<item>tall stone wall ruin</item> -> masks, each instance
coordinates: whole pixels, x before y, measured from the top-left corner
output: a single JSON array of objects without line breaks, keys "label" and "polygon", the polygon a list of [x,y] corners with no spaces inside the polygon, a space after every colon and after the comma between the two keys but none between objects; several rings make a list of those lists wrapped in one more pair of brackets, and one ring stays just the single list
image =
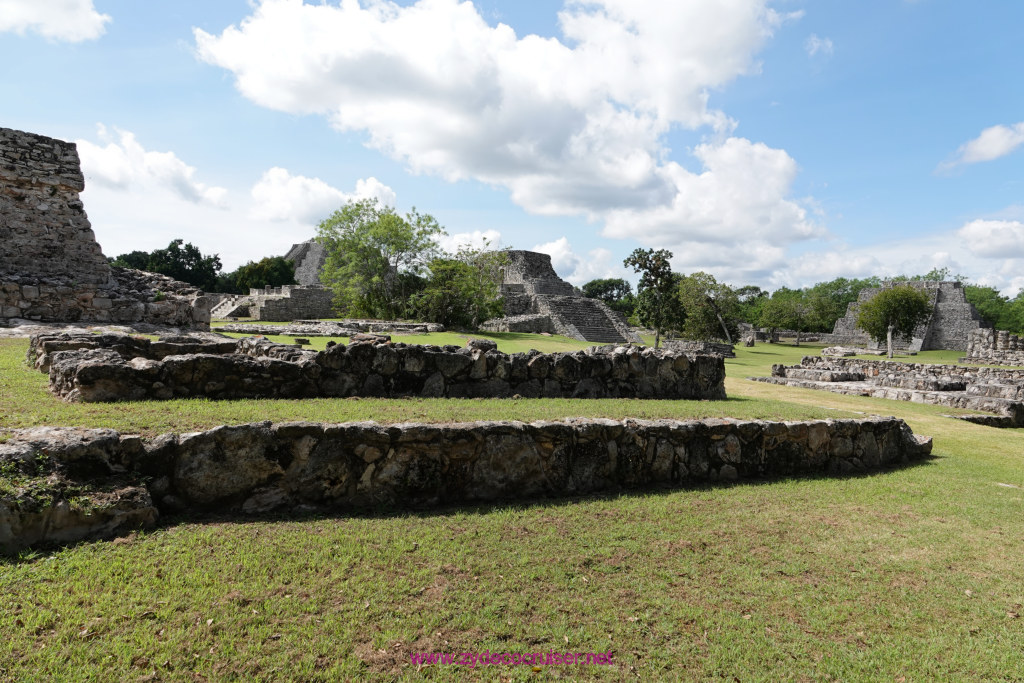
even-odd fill
[{"label": "tall stone wall ruin", "polygon": [[210,306],[200,290],[163,276],[110,266],[100,249],[78,194],[85,188],[75,143],[0,127],[0,326],[14,319],[61,322],[147,323],[162,326],[208,328]]}]

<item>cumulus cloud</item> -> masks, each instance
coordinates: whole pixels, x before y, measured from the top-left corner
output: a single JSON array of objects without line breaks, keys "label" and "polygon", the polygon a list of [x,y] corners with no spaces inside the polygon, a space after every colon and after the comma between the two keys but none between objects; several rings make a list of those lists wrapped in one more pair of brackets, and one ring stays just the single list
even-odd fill
[{"label": "cumulus cloud", "polygon": [[55,41],[78,42],[99,38],[105,31],[105,25],[111,21],[111,17],[96,11],[92,0],[0,0],[0,32],[14,32],[20,35],[31,32]]},{"label": "cumulus cloud", "polygon": [[991,161],[1009,154],[1024,144],[1024,121],[1010,125],[997,125],[984,129],[978,137],[967,142],[959,148],[951,161],[945,162],[938,167],[940,171],[948,170],[958,165],[969,164]]},{"label": "cumulus cloud", "polygon": [[87,183],[92,183],[114,189],[126,190],[134,186],[152,187],[159,186],[169,189],[187,201],[218,206],[223,205],[226,192],[225,188],[209,186],[194,179],[196,168],[186,164],[172,152],[156,152],[146,150],[130,131],[116,130],[116,137],[101,124],[98,128],[100,140],[106,142],[102,147],[87,140],[76,141]]},{"label": "cumulus cloud", "polygon": [[[736,122],[709,106],[709,92],[760,68],[755,56],[778,25],[799,15],[780,16],[762,0],[732,0],[716,3],[666,3],[655,0],[567,0],[559,14],[562,39],[518,35],[507,25],[489,26],[472,3],[455,0],[421,0],[403,6],[386,0],[309,4],[296,0],[262,0],[242,22],[215,34],[193,29],[199,58],[232,72],[238,91],[256,104],[283,112],[322,115],[338,130],[364,133],[368,145],[406,163],[414,172],[433,173],[449,180],[474,179],[506,189],[515,203],[534,214],[583,216],[604,228],[606,237],[628,237],[648,246],[749,241],[771,249],[821,233],[788,193],[798,167],[785,151],[730,136]],[[664,138],[672,127],[707,130],[711,138],[691,151],[704,170],[693,174],[671,158]]]},{"label": "cumulus cloud", "polygon": [[1018,221],[978,219],[967,223],[956,232],[962,238],[966,247],[971,253],[981,257],[996,258],[1005,258],[1024,257],[1024,223]]},{"label": "cumulus cloud", "polygon": [[274,167],[265,172],[258,182],[252,187],[251,194],[254,203],[249,214],[255,218],[272,221],[296,220],[301,223],[316,224],[329,216],[332,212],[351,200],[374,198],[384,205],[394,206],[396,199],[394,190],[373,177],[358,180],[354,192],[348,193],[331,186],[319,178],[311,178],[299,175],[292,175],[286,168]]},{"label": "cumulus cloud", "polygon": [[629,275],[621,262],[615,264],[611,250],[603,248],[595,248],[588,251],[586,255],[577,254],[565,236],[547,243],[535,245],[532,250],[550,255],[553,268],[558,275],[572,284],[578,286],[595,279],[619,277],[625,278]]},{"label": "cumulus cloud", "polygon": [[823,57],[828,57],[832,55],[834,51],[833,41],[829,38],[822,38],[812,33],[806,40],[804,46],[807,53],[811,58],[820,55]]},{"label": "cumulus cloud", "polygon": [[467,247],[473,249],[501,249],[501,232],[493,229],[483,231],[479,230],[450,234],[441,236],[438,241],[443,250],[450,254],[456,254],[460,248]]}]

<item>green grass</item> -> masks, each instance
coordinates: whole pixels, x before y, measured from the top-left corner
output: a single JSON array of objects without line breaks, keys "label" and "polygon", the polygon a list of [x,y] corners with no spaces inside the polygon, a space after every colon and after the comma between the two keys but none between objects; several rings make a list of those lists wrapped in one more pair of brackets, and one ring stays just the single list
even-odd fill
[{"label": "green grass", "polygon": [[[109,542],[87,543],[0,564],[0,679],[135,680],[156,673],[161,680],[478,680],[587,679],[801,681],[1023,680],[1024,654],[1024,430],[997,430],[943,418],[939,407],[831,394],[751,382],[742,377],[767,373],[772,363],[796,363],[813,346],[757,345],[727,363],[729,401],[696,405],[729,414],[755,407],[770,417],[874,413],[904,416],[916,432],[935,437],[934,459],[920,465],[870,476],[794,480],[378,515],[171,519],[159,530]],[[98,412],[60,413],[85,408],[47,402],[36,376],[19,363],[25,341],[0,344],[0,409],[6,422],[38,423],[49,415],[83,424],[132,419],[150,428],[171,418],[145,414],[145,404],[124,404]],[[418,671],[408,666],[410,652],[614,652],[614,666],[468,668],[436,665]],[[328,415],[346,415],[348,408],[395,416],[472,419],[474,410],[523,411],[530,401],[332,401],[319,409]],[[619,410],[618,417],[690,402],[535,402],[542,416]],[[196,411],[185,422],[226,414],[231,407],[213,402],[166,402],[157,411]],[[255,402],[271,418],[284,402]]]}]

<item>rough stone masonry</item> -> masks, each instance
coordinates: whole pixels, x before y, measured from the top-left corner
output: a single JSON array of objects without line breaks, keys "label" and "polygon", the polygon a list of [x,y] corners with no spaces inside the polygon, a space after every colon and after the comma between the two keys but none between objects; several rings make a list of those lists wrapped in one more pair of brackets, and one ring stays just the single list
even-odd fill
[{"label": "rough stone masonry", "polygon": [[[12,552],[27,546],[128,533],[154,524],[161,512],[201,509],[254,513],[303,505],[331,509],[415,507],[668,485],[679,486],[752,478],[868,472],[928,457],[932,439],[914,435],[904,421],[892,418],[781,423],[716,419],[687,421],[575,419],[558,422],[484,422],[453,424],[297,423],[221,426],[204,432],[143,438],[106,429],[41,428],[0,431],[0,465],[45,477],[46,488],[30,494],[0,495],[0,551]],[[89,503],[83,508],[71,504],[71,496]]]},{"label": "rough stone masonry", "polygon": [[160,275],[109,266],[96,240],[79,195],[85,185],[75,144],[7,128],[0,128],[0,326],[12,319],[64,322],[142,323],[173,327],[208,329],[209,307],[200,290]]}]

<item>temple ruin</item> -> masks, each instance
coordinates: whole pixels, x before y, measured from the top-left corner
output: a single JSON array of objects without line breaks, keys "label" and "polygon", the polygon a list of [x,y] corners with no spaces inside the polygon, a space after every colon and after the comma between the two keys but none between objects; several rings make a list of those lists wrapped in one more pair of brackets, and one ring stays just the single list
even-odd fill
[{"label": "temple ruin", "polygon": [[910,339],[894,339],[894,347],[911,351],[934,350],[967,350],[969,336],[973,330],[992,327],[966,299],[962,283],[958,282],[922,281],[885,281],[881,288],[867,288],[861,291],[857,301],[850,304],[845,316],[837,321],[831,335],[821,335],[821,341],[831,345],[848,346],[858,346],[876,349],[880,346],[856,325],[860,306],[883,290],[899,286],[910,286],[924,291],[930,298],[933,312],[928,322],[918,327]]},{"label": "temple ruin", "polygon": [[549,254],[520,250],[509,250],[501,287],[506,317],[486,321],[480,328],[486,331],[544,333],[560,334],[577,340],[601,343],[642,343],[642,339],[630,329],[623,316],[601,301],[584,297],[568,283],[561,279],[554,271]]},{"label": "temple ruin", "polygon": [[26,132],[0,127],[0,326],[17,319],[47,322],[147,323],[163,326],[208,329],[209,303],[198,288],[160,275],[110,266],[97,241],[78,194],[85,189],[76,144]]}]

